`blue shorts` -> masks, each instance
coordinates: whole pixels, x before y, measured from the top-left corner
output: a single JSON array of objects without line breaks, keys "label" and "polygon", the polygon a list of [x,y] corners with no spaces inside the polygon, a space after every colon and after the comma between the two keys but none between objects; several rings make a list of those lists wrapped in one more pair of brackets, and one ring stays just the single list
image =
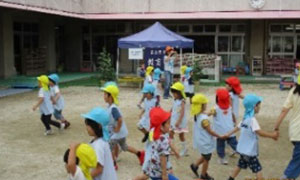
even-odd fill
[{"label": "blue shorts", "polygon": [[[174,176],[170,174],[168,174],[168,179],[171,180],[180,180]],[[151,180],[162,180],[162,178],[160,178],[150,177]]]},{"label": "blue shorts", "polygon": [[238,167],[242,169],[247,169],[249,167],[252,171],[253,173],[257,173],[261,171],[262,169],[261,165],[257,157],[256,156],[252,157],[244,155],[240,155],[240,158],[238,162]]},{"label": "blue shorts", "polygon": [[62,110],[60,110],[54,109],[54,114],[53,112],[54,117],[58,120],[63,120],[64,118],[62,114]]}]

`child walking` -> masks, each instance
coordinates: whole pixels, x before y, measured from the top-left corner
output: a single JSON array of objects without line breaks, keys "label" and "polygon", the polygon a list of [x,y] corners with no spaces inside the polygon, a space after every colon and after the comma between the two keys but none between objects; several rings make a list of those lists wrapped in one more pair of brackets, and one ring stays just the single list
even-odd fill
[{"label": "child walking", "polygon": [[109,116],[108,112],[104,109],[99,107],[95,107],[91,111],[87,113],[82,115],[85,119],[86,128],[89,135],[93,137],[93,138],[90,144],[92,146],[96,153],[97,159],[97,163],[96,168],[92,169],[91,175],[94,180],[106,180],[108,179],[113,180],[117,180],[117,176],[113,163],[113,161],[111,153],[108,142],[109,138],[108,126],[109,120]]},{"label": "child walking", "polygon": [[187,67],[185,73],[184,85],[185,89],[185,93],[188,98],[189,96],[190,102],[191,103],[192,98],[194,95],[194,84],[192,76],[193,75],[193,71],[192,67]]},{"label": "child walking", "polygon": [[263,178],[262,172],[262,168],[258,158],[259,153],[258,144],[258,135],[262,137],[273,138],[271,139],[277,140],[278,136],[279,136],[278,132],[274,131],[275,132],[269,132],[263,131],[260,127],[255,115],[259,113],[261,104],[262,98],[253,94],[249,94],[244,97],[243,104],[245,108],[245,112],[243,120],[234,130],[225,135],[229,137],[240,129],[241,131],[237,147],[237,151],[240,155],[240,160],[239,158],[238,164],[231,175],[228,180],[234,180],[238,175],[241,169],[246,169],[249,167],[256,176],[257,180],[262,180]]},{"label": "child walking", "polygon": [[[146,69],[146,75],[145,75],[143,87],[144,87],[148,84],[152,84],[153,82],[153,75],[154,67],[152,66],[148,66]],[[142,109],[141,105],[143,102],[145,98],[144,93],[140,101],[137,105],[140,109]]]},{"label": "child walking", "polygon": [[174,134],[177,133],[179,134],[179,140],[180,138],[182,148],[180,152],[180,156],[183,156],[187,154],[187,150],[185,138],[184,133],[188,132],[187,126],[186,109],[186,104],[185,102],[186,96],[184,92],[184,87],[182,83],[181,82],[177,82],[172,85],[171,90],[172,93],[174,98],[173,106],[171,110],[171,126],[170,137],[172,141],[174,138]]},{"label": "child walking", "polygon": [[[221,139],[226,137],[222,136],[221,136],[212,130],[211,126],[211,122],[210,122],[208,117],[205,113],[208,101],[207,97],[202,94],[197,94],[192,98],[192,102],[191,113],[194,117],[194,121],[195,121],[194,125],[193,138],[193,144],[194,148],[198,150],[200,154],[201,155],[199,159],[197,159],[195,163],[191,164],[190,167],[193,172],[197,177],[197,178],[201,178],[203,180],[212,180],[215,179],[208,175],[208,172],[209,162],[211,158],[213,152],[215,148],[215,142],[216,144],[214,137],[220,138]],[[202,169],[200,177],[198,173],[198,168],[202,163]]]},{"label": "child walking", "polygon": [[239,98],[243,99],[241,98],[245,97],[241,94],[242,92],[242,88],[240,82],[240,80],[236,77],[230,77],[225,80],[226,84],[226,88],[230,93],[232,108],[233,112],[237,121],[238,117],[239,119]]},{"label": "child walking", "polygon": [[66,169],[69,175],[69,180],[92,180],[90,169],[95,168],[97,164],[97,158],[96,154],[94,150],[90,145],[86,144],[72,143],[69,148],[65,153],[63,158],[66,165]]},{"label": "child walking", "polygon": [[[215,132],[219,134],[225,134],[233,130],[235,127],[236,122],[235,117],[232,111],[232,108],[230,102],[230,96],[229,92],[225,89],[221,88],[216,91],[216,106],[213,110],[211,114],[214,116],[214,122],[213,120],[214,128]],[[217,153],[219,157],[219,163],[225,165],[229,164],[228,163],[227,159],[225,157],[225,143],[227,142],[228,145],[232,148],[235,153],[236,151],[237,142],[235,134],[232,135],[226,139],[227,140],[223,139],[217,138]]]},{"label": "child walking", "polygon": [[70,125],[70,123],[66,120],[62,114],[62,111],[64,107],[64,99],[60,92],[59,85],[58,87],[59,80],[59,76],[56,74],[52,74],[48,76],[49,80],[50,89],[51,97],[52,104],[54,105],[54,114],[53,114],[56,119],[61,121],[61,122],[65,124],[65,129],[69,127]]},{"label": "child walking", "polygon": [[123,151],[127,151],[136,155],[140,161],[140,165],[142,165],[144,160],[144,151],[139,151],[132,147],[127,145],[126,140],[127,134],[128,136],[128,131],[124,120],[123,119],[121,112],[117,105],[119,104],[118,99],[119,90],[117,86],[112,84],[101,88],[103,90],[104,94],[104,99],[107,104],[108,104],[108,108],[107,110],[109,114],[109,118],[110,118],[108,126],[110,138],[110,145],[112,152],[115,168],[118,169],[118,167],[116,163],[117,151],[118,145],[120,146]]},{"label": "child walking", "polygon": [[160,102],[160,98],[162,95],[163,89],[161,79],[162,70],[161,72],[160,68],[155,68],[153,78],[153,84],[155,88],[155,95],[158,101],[158,106]]},{"label": "child walking", "polygon": [[148,138],[150,127],[150,120],[149,113],[152,108],[158,106],[158,101],[156,97],[154,95],[155,91],[155,87],[151,84],[147,84],[143,89],[143,91],[142,91],[145,97],[144,103],[144,107],[140,115],[140,120],[138,124],[138,128],[144,135],[142,141],[144,144]]},{"label": "child walking", "polygon": [[61,130],[64,129],[65,125],[56,121],[51,120],[51,117],[54,111],[53,106],[51,102],[50,96],[49,85],[49,80],[47,76],[46,75],[42,75],[37,78],[38,82],[38,85],[40,89],[38,93],[38,102],[32,107],[33,111],[34,111],[39,107],[41,115],[41,120],[44,125],[46,130],[45,131],[44,135],[47,135],[45,136],[52,134],[52,131],[50,125],[52,125],[56,127]]},{"label": "child walking", "polygon": [[151,138],[153,141],[152,145],[151,143],[151,148],[150,159],[145,170],[146,175],[150,177],[151,179],[152,180],[178,180],[172,175],[167,173],[169,169],[168,164],[170,164],[169,159],[171,149],[169,137],[170,121],[171,114],[170,113],[165,111],[161,108],[160,107],[156,107],[152,109],[151,109],[150,113],[151,125],[151,130],[152,134]]}]

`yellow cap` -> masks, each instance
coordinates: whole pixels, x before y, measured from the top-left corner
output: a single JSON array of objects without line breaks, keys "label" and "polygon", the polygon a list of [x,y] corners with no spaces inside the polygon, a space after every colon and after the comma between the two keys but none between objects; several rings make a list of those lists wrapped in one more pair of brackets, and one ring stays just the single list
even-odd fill
[{"label": "yellow cap", "polygon": [[153,71],[154,67],[152,66],[148,66],[146,69],[146,75],[151,75],[149,74]]},{"label": "yellow cap", "polygon": [[208,102],[208,100],[206,96],[202,94],[197,94],[193,96],[192,101],[191,110],[191,114],[194,115],[199,114],[202,110],[202,106],[203,104],[207,104]]},{"label": "yellow cap", "polygon": [[174,83],[171,87],[171,89],[173,89],[181,92],[183,98],[185,99],[186,97],[184,90],[184,86],[181,82],[178,82]]},{"label": "yellow cap", "polygon": [[79,166],[82,171],[84,174],[87,180],[92,180],[91,173],[90,175],[90,170],[91,168],[95,168],[97,164],[97,158],[96,154],[94,150],[90,145],[86,144],[80,144],[76,151],[76,155],[79,159]]},{"label": "yellow cap", "polygon": [[108,93],[112,96],[114,103],[118,105],[119,104],[118,100],[119,90],[117,86],[113,85],[109,85],[100,89],[103,90],[103,91]]},{"label": "yellow cap", "polygon": [[298,75],[297,84],[300,85],[300,74]]},{"label": "yellow cap", "polygon": [[186,64],[185,66],[184,64],[183,67],[182,65],[180,69],[181,75],[184,75],[187,68]]},{"label": "yellow cap", "polygon": [[43,89],[47,91],[49,90],[49,80],[48,76],[44,75],[40,75],[42,76],[37,77],[37,80],[40,81],[41,84]]}]

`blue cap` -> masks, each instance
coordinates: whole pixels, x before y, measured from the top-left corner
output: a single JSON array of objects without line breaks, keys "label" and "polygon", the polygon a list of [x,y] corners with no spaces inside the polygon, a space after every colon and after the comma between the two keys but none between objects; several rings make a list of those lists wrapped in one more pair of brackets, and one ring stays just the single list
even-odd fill
[{"label": "blue cap", "polygon": [[161,68],[156,68],[154,71],[153,79],[155,80],[159,80],[160,78],[160,76],[162,72],[160,69]]},{"label": "blue cap", "polygon": [[59,80],[59,76],[56,74],[50,74],[48,77],[49,79],[55,82],[55,84],[58,84]]},{"label": "blue cap", "polygon": [[143,89],[142,92],[143,93],[150,93],[154,94],[155,90],[155,89],[154,85],[150,84],[146,84]]},{"label": "blue cap", "polygon": [[187,79],[190,74],[190,72],[194,69],[191,67],[187,67],[185,72],[185,76]]},{"label": "blue cap", "polygon": [[106,86],[112,85],[118,87],[117,83],[114,81],[109,81],[105,83],[103,87],[108,87]]},{"label": "blue cap", "polygon": [[85,114],[81,114],[81,116],[87,119],[89,119],[96,122],[102,126],[103,138],[104,140],[108,141],[109,139],[109,134],[108,127],[107,127],[109,123],[110,117],[109,119],[109,115],[107,111],[107,110],[104,109],[100,107],[95,107],[97,108],[93,108],[92,110]]},{"label": "blue cap", "polygon": [[255,106],[260,102],[264,99],[263,98],[254,94],[248,94],[244,97],[243,104],[245,108],[245,110],[244,119],[245,119],[253,117],[255,113],[254,110]]}]

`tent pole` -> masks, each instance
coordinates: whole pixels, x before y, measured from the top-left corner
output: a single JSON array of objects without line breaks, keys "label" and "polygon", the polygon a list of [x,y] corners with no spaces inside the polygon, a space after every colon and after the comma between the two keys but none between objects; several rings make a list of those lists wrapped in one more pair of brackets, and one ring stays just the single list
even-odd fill
[{"label": "tent pole", "polygon": [[120,54],[120,50],[118,47],[117,52],[117,56],[116,69],[116,78],[118,81],[119,75],[119,64]]},{"label": "tent pole", "polygon": [[180,68],[182,65],[182,48],[180,48]]},{"label": "tent pole", "polygon": [[194,65],[194,46],[192,49],[192,59]]}]

